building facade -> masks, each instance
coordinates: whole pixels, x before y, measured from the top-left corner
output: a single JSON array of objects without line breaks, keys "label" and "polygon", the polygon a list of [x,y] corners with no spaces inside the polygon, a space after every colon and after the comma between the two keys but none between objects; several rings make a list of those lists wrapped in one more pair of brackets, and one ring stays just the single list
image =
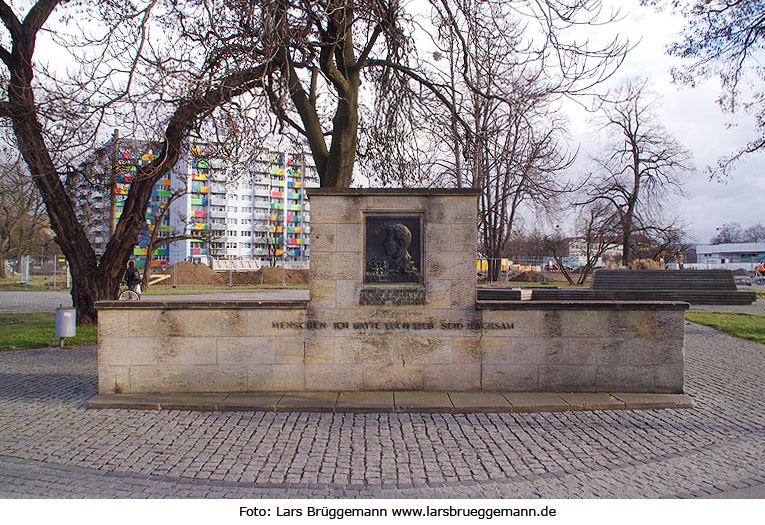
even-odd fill
[{"label": "building facade", "polygon": [[[258,259],[261,264],[306,265],[309,254],[310,208],[305,192],[306,188],[319,186],[318,177],[307,148],[264,147],[253,156],[255,160],[243,168],[216,156],[214,149],[200,142],[191,142],[175,167],[156,184],[146,211],[146,224],[132,253],[137,266],[145,267],[149,242],[156,229],[156,238],[184,237],[156,250],[152,262],[153,267],[161,268],[183,261],[201,262],[212,265],[214,260]],[[84,176],[78,182],[77,213],[85,227],[97,255],[101,255],[122,212],[122,206],[138,168],[154,160],[158,150],[157,145],[144,140],[120,139],[116,132],[114,137],[95,152],[80,168]]]},{"label": "building facade", "polygon": [[700,244],[695,247],[697,259],[695,267],[700,268],[713,268],[744,269],[751,271],[765,263],[765,243],[725,243],[716,245]]},{"label": "building facade", "polygon": [[288,264],[306,266],[309,254],[310,208],[305,189],[319,186],[318,176],[307,149],[290,151],[274,147],[263,147],[254,157],[253,165],[244,170],[236,169],[224,160],[215,157],[214,152],[204,144],[196,143],[189,148],[189,154],[177,166],[173,177],[172,192],[185,192],[186,198],[173,200],[170,211],[170,231],[180,231],[188,222],[188,229],[197,237],[174,242],[170,245],[169,258],[171,265],[184,259],[208,263],[213,260],[258,259],[265,265]]}]

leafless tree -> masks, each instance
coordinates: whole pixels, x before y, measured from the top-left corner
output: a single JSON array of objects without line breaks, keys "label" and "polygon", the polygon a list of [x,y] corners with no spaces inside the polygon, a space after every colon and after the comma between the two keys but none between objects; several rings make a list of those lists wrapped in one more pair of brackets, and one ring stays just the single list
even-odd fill
[{"label": "leafless tree", "polygon": [[760,223],[748,227],[744,229],[736,222],[729,222],[716,229],[717,231],[716,235],[710,240],[710,244],[737,243],[748,243],[761,242],[765,240],[765,227]]},{"label": "leafless tree", "polygon": [[372,128],[384,142],[373,142],[367,157],[372,168],[370,175],[384,184],[439,185],[482,188],[479,218],[481,252],[491,260],[490,279],[497,279],[500,268],[500,257],[504,253],[521,210],[533,208],[538,212],[554,204],[555,199],[570,188],[557,175],[568,167],[575,156],[566,150],[563,119],[554,116],[554,103],[563,94],[572,95],[601,80],[617,57],[613,48],[592,63],[593,57],[583,48],[571,47],[561,51],[558,28],[550,30],[551,38],[540,42],[530,38],[529,20],[550,20],[544,16],[528,16],[532,11],[519,14],[511,4],[467,1],[441,5],[433,14],[434,36],[433,71],[428,78],[447,88],[448,99],[445,105],[428,90],[414,89],[402,82],[402,88],[377,97],[376,120]]},{"label": "leafless tree", "polygon": [[748,227],[744,231],[742,237],[742,242],[753,243],[761,242],[765,241],[765,227],[760,223]]},{"label": "leafless tree", "polygon": [[739,159],[765,148],[765,93],[763,89],[763,71],[760,58],[765,46],[765,4],[760,0],[641,0],[645,4],[653,5],[661,9],[669,7],[673,13],[685,17],[688,22],[679,40],[667,48],[670,54],[687,60],[685,64],[672,70],[675,81],[694,86],[698,82],[713,77],[719,77],[722,89],[718,101],[723,111],[734,113],[742,109],[755,115],[758,136],[737,151],[717,162],[716,166],[707,168],[710,176],[724,179]]},{"label": "leafless tree", "polygon": [[[173,46],[172,38],[182,24],[162,10],[154,30],[167,23],[166,40],[150,38],[150,24],[159,0],[137,7],[115,0],[83,5],[77,14],[84,16],[80,30],[75,36],[62,31],[63,38],[70,36],[87,47],[79,48],[70,40],[71,49],[81,49],[79,76],[66,80],[47,70],[34,59],[37,38],[56,8],[76,28],[74,13],[65,10],[67,2],[59,0],[37,0],[22,17],[6,1],[0,1],[0,16],[6,32],[0,52],[0,59],[5,67],[0,79],[6,97],[0,101],[0,114],[12,127],[17,145],[42,196],[57,242],[69,262],[73,280],[72,295],[80,323],[96,322],[95,300],[114,298],[122,273],[145,220],[144,215],[154,184],[176,164],[182,150],[184,138],[207,117],[261,83],[263,75],[272,65],[249,65],[238,69],[222,68],[214,63],[204,67],[214,58],[209,54],[196,61],[203,52],[179,44],[179,51],[186,54],[187,60],[173,60],[174,55],[162,56],[164,50]],[[104,119],[119,117],[121,107],[134,108],[125,117],[138,114],[145,110],[143,122],[151,121],[156,132],[161,130],[161,151],[155,160],[138,170],[125,201],[123,213],[102,256],[98,260],[83,226],[78,221],[66,183],[71,149],[92,144]],[[183,7],[198,12],[200,7],[184,3]]]},{"label": "leafless tree", "polygon": [[687,250],[690,244],[686,222],[678,217],[668,220],[654,220],[640,228],[641,235],[636,236],[636,241],[633,245],[633,252],[640,258],[658,261],[662,260],[667,263],[676,258],[680,254]]},{"label": "leafless tree", "polygon": [[595,159],[596,169],[586,186],[586,195],[579,204],[608,203],[618,218],[623,249],[622,264],[628,264],[632,258],[631,248],[633,234],[650,224],[650,215],[673,195],[682,195],[682,185],[681,176],[692,169],[690,153],[664,129],[654,112],[657,100],[647,89],[647,81],[628,81],[620,88],[601,99],[602,131],[612,138],[600,158]]},{"label": "leafless tree", "polygon": [[717,233],[710,241],[712,245],[727,243],[735,243],[742,242],[743,232],[741,225],[736,222],[729,222],[716,229]]},{"label": "leafless tree", "polygon": [[607,202],[600,201],[592,203],[581,208],[575,221],[575,228],[577,239],[581,241],[583,245],[584,264],[580,266],[576,284],[583,284],[592,271],[602,260],[604,253],[620,245],[621,239],[619,233],[619,225],[618,216]]},{"label": "leafless tree", "polygon": [[[25,167],[18,158],[12,159],[5,158],[0,163],[0,262],[3,258],[10,257],[20,260],[22,255],[32,254],[33,249],[50,241],[51,237],[40,196]],[[0,264],[0,278],[6,277],[4,264]]]}]

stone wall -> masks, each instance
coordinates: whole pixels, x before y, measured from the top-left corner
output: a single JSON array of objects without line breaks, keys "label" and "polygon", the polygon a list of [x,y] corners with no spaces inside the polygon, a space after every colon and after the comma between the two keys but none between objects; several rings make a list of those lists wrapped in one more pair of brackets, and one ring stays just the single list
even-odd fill
[{"label": "stone wall", "polygon": [[683,389],[684,303],[597,303],[513,302],[485,304],[464,313],[464,318],[438,311],[413,318],[392,309],[380,309],[359,321],[356,314],[311,320],[306,302],[276,303],[250,301],[190,303],[112,302],[99,303],[99,393],[294,391],[363,391],[367,390],[633,392],[680,393]]},{"label": "stone wall", "polygon": [[[319,189],[308,191],[311,202],[311,229],[310,302],[306,318],[330,328],[309,331],[306,335],[306,387],[315,390],[480,390],[480,364],[473,359],[480,335],[480,330],[441,329],[442,323],[479,323],[481,315],[476,309],[477,190],[352,190]],[[365,218],[387,214],[391,217],[421,213],[423,228],[423,284],[377,284],[364,282]],[[424,288],[424,305],[361,305],[362,291],[379,294],[381,290],[404,293]]]},{"label": "stone wall", "polygon": [[98,365],[99,393],[201,392],[304,390],[304,345],[303,328],[305,321],[306,301],[280,302],[239,301],[195,302],[133,302],[105,301],[98,304],[98,334],[99,342]]},{"label": "stone wall", "polygon": [[634,392],[683,393],[684,371],[684,314],[687,304],[660,302],[592,302],[518,301],[505,303],[481,304],[484,323],[512,322],[515,326],[510,337],[485,333],[481,339],[482,389],[486,391],[517,391]]}]

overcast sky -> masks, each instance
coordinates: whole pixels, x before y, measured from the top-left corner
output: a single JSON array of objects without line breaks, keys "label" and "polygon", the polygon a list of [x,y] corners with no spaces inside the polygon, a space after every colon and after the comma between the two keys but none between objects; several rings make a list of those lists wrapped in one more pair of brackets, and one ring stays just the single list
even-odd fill
[{"label": "overcast sky", "polygon": [[[689,233],[697,242],[706,243],[715,235],[715,228],[727,222],[737,222],[744,228],[757,223],[765,223],[765,178],[760,176],[760,167],[765,160],[765,154],[753,155],[738,164],[729,181],[724,184],[709,180],[703,169],[744,145],[755,136],[753,120],[750,116],[740,115],[733,120],[730,114],[724,114],[715,102],[720,92],[717,80],[710,80],[693,89],[671,83],[670,66],[682,63],[666,54],[666,46],[676,40],[685,23],[679,16],[640,6],[636,0],[603,0],[608,4],[620,7],[625,18],[615,26],[607,25],[599,29],[612,35],[618,32],[637,45],[610,84],[616,84],[631,77],[646,77],[650,79],[652,89],[660,93],[663,99],[660,115],[663,124],[694,156],[696,172],[686,178],[687,198],[679,202],[680,213],[690,222]],[[582,115],[573,115],[572,139],[588,130]],[[582,150],[587,152],[588,144],[583,141]],[[728,126],[735,121],[736,127]]]}]

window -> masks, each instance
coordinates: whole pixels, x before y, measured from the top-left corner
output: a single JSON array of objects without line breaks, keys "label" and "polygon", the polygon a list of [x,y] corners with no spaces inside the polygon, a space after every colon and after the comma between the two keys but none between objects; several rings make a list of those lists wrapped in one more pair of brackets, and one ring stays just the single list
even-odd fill
[{"label": "window", "polygon": [[233,230],[229,230],[231,231],[227,231],[227,236],[232,237],[238,236],[237,235],[237,231]]},{"label": "window", "polygon": [[238,220],[237,218],[227,218],[226,221],[227,224],[237,224]]},{"label": "window", "polygon": [[241,234],[241,236],[246,237],[251,237],[252,232],[250,231],[242,231]]},{"label": "window", "polygon": [[234,206],[227,206],[226,209],[226,211],[231,212],[238,212],[238,207]]},{"label": "window", "polygon": [[235,242],[227,242],[226,244],[226,248],[229,249],[236,249],[237,247],[237,243]]}]

